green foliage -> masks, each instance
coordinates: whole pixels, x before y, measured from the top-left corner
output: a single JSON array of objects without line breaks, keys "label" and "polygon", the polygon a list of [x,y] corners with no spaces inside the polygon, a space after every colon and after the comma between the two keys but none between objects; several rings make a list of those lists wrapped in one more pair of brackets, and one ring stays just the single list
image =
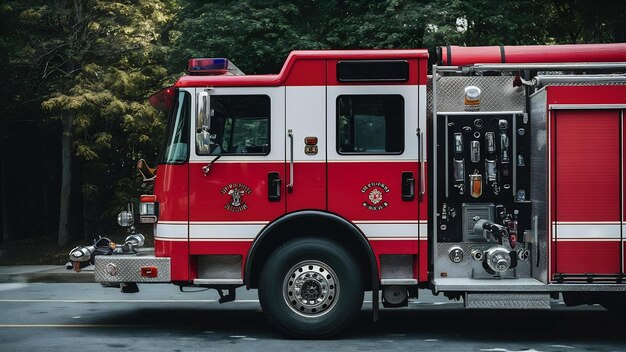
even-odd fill
[{"label": "green foliage", "polygon": [[498,0],[385,0],[381,1],[361,0],[298,0],[287,3],[269,0],[255,1],[244,0],[228,1],[184,1],[171,31],[172,42],[169,67],[172,72],[181,72],[189,57],[228,57],[247,73],[277,73],[291,49],[348,49],[425,47],[431,50],[440,45],[516,45],[566,43],[612,42],[626,40],[626,3],[607,0],[591,1],[581,0]]},{"label": "green foliage", "polygon": [[391,0],[378,2],[361,0],[298,0],[287,3],[272,0],[258,1],[239,0],[226,2],[213,0],[209,1],[186,1],[179,12],[172,32],[171,69],[174,73],[184,68],[187,60],[192,57],[228,57],[248,74],[278,72],[290,51],[312,49],[403,48],[421,46],[425,28],[422,22],[428,16],[423,5],[429,1]]},{"label": "green foliage", "polygon": [[171,70],[180,71],[190,57],[228,57],[247,73],[269,72],[280,66],[286,53],[292,50],[316,47],[318,43],[309,41],[307,35],[301,35],[294,26],[295,18],[302,19],[296,5],[291,3],[286,4],[278,1],[258,1],[237,0],[233,1],[186,1],[177,16],[175,30],[172,34],[174,45],[171,54]]},{"label": "green foliage", "polygon": [[117,210],[141,192],[134,167],[135,160],[142,157],[155,161],[164,125],[163,119],[147,102],[147,97],[172,80],[164,67],[162,34],[171,21],[176,4],[171,0],[125,1],[88,0],[44,2],[39,1],[7,2],[0,7],[3,33],[0,46],[3,61],[2,70],[13,84],[6,92],[9,99],[4,100],[4,120],[19,119],[21,105],[40,106],[40,115],[58,123],[63,116],[71,116],[72,157],[80,166],[73,180],[82,184],[83,214],[88,217],[84,223],[102,224],[105,216],[109,222]]}]

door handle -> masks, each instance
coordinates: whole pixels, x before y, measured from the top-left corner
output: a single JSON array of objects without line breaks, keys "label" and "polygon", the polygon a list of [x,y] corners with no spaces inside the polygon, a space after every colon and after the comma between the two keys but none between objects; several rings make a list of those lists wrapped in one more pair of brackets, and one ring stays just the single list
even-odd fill
[{"label": "door handle", "polygon": [[420,173],[420,189],[419,193],[420,201],[422,200],[426,192],[425,178],[426,178],[425,166],[424,149],[424,135],[420,128],[417,132],[419,136],[419,151]]},{"label": "door handle", "polygon": [[282,181],[278,172],[269,172],[268,175],[268,200],[271,202],[275,202],[280,201],[281,197],[281,185]]},{"label": "door handle", "polygon": [[294,181],[294,157],[293,138],[293,134],[292,129],[288,129],[288,136],[290,140],[290,158],[289,179],[289,183],[286,187],[288,192],[290,193],[293,191]]},{"label": "door handle", "polygon": [[415,180],[414,176],[412,172],[402,172],[402,201],[412,201],[415,197]]}]

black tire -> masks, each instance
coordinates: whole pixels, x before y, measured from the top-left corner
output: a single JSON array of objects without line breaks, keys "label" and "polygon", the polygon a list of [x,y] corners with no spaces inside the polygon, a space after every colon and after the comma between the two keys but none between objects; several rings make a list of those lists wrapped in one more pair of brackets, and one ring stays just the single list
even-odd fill
[{"label": "black tire", "polygon": [[282,332],[292,337],[301,338],[326,338],[342,332],[352,324],[362,307],[364,290],[362,275],[356,262],[350,253],[338,244],[328,240],[316,238],[304,238],[289,242],[274,251],[265,264],[262,270],[258,290],[261,306],[268,319]]}]

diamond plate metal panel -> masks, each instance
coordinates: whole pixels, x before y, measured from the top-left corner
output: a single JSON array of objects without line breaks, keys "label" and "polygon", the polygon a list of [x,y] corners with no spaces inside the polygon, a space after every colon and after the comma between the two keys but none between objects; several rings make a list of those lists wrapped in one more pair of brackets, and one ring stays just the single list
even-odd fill
[{"label": "diamond plate metal panel", "polygon": [[435,278],[434,283],[436,292],[445,291],[467,292],[474,293],[482,292],[483,293],[496,293],[500,294],[516,292],[524,292],[545,293],[550,291],[550,286],[532,278],[502,279],[496,279],[492,278],[488,279],[460,278]]},{"label": "diamond plate metal panel", "polygon": [[585,86],[589,85],[600,86],[621,86],[626,85],[626,83],[622,82],[577,82],[571,83],[567,82],[569,83],[551,83],[550,86]]},{"label": "diamond plate metal panel", "polygon": [[[432,92],[433,88],[432,86],[433,82],[433,77],[429,75],[427,79],[426,93],[427,99],[426,97],[427,105],[426,109],[427,115],[427,121],[431,119],[433,115],[433,96]],[[427,125],[430,126],[430,123]]]},{"label": "diamond plate metal panel", "polygon": [[380,255],[381,271],[381,279],[414,279],[413,268],[413,255]]},{"label": "diamond plate metal panel", "polygon": [[[136,282],[140,283],[155,282],[171,282],[170,258],[158,258],[151,256],[109,255],[111,256],[96,256],[95,261],[94,275],[96,282]],[[141,276],[141,268],[149,266],[157,267],[157,277],[151,278]],[[116,270],[116,275],[110,275],[107,271],[107,266],[114,266]]]},{"label": "diamond plate metal panel", "polygon": [[525,106],[525,93],[523,87],[513,87],[513,77],[509,76],[471,76],[467,77],[451,76],[442,76],[437,81],[436,92],[437,90],[436,103],[438,112],[460,112],[465,111],[464,98],[464,89],[468,86],[478,86],[481,90],[480,111],[523,111]]},{"label": "diamond plate metal panel", "polygon": [[550,309],[550,294],[546,293],[465,293],[465,307],[469,309]]},{"label": "diamond plate metal panel", "polygon": [[530,100],[531,136],[531,159],[530,166],[531,174],[530,193],[532,205],[531,237],[532,237],[530,246],[532,262],[532,277],[544,283],[548,283],[548,252],[547,248],[548,238],[548,204],[547,200],[548,190],[548,176],[547,172],[548,160],[547,110],[547,93],[544,88],[532,95]]},{"label": "diamond plate metal panel", "polygon": [[242,279],[242,255],[205,255],[203,256],[199,256],[198,261],[198,279]]}]

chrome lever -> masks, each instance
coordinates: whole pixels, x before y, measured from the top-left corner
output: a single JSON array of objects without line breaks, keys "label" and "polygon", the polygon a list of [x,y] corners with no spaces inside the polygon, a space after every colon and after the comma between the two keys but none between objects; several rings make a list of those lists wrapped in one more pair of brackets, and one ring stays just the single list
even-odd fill
[{"label": "chrome lever", "polygon": [[222,155],[217,155],[210,163],[202,167],[202,171],[204,176],[208,176],[207,175],[210,171],[213,165],[221,156]]},{"label": "chrome lever", "polygon": [[289,183],[286,187],[288,192],[290,193],[293,191],[294,183],[294,158],[293,137],[293,133],[292,129],[288,129],[288,136],[290,139],[290,160]]}]

